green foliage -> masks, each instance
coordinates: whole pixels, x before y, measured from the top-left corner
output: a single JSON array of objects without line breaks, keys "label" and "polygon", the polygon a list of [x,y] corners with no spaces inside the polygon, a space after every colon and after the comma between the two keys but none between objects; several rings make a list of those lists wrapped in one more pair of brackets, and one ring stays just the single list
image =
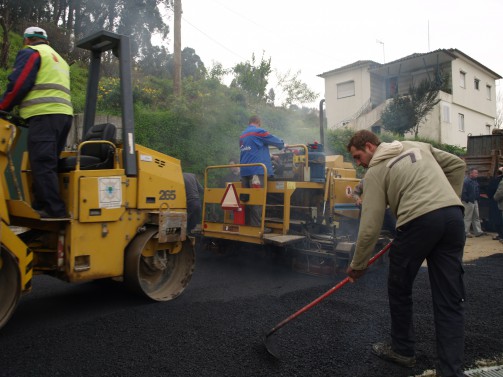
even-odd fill
[{"label": "green foliage", "polygon": [[[254,55],[251,61],[238,64],[236,71],[227,69],[217,62],[208,72],[193,49],[184,50],[188,67],[183,76],[181,99],[173,96],[173,84],[168,71],[168,54],[165,48],[152,48],[154,60],[144,55],[133,66],[133,93],[135,116],[135,132],[136,142],[181,160],[183,169],[201,175],[207,166],[226,164],[230,158],[239,158],[239,137],[251,115],[256,114],[262,118],[264,127],[290,144],[307,144],[319,139],[319,129],[318,110],[294,106],[290,108],[276,107],[270,102],[266,104],[266,89],[271,68],[270,61],[263,58],[256,63]],[[99,82],[97,110],[99,114],[121,115],[120,84],[117,75],[117,59],[106,53],[101,66],[101,77]],[[78,49],[71,55],[80,57],[68,61],[71,65],[71,92],[75,113],[83,113],[87,94],[88,63],[86,54]],[[12,65],[17,51],[21,48],[22,38],[17,34],[12,34],[12,54],[10,60]],[[58,36],[58,28],[53,25],[54,33],[45,26],[52,38],[64,45],[65,35]],[[82,14],[77,17],[92,17],[89,11],[90,0],[85,0]],[[227,74],[234,74],[234,85],[228,86],[222,83]],[[5,87],[9,71],[0,70],[0,82]],[[98,5],[104,12],[111,11],[107,4]],[[85,24],[86,20],[80,20],[79,24]],[[273,94],[275,90],[268,90],[268,94]]]},{"label": "green foliage", "polygon": [[[196,80],[186,79],[183,83],[183,97],[177,101],[171,96],[166,96],[164,103],[153,104],[135,97],[136,141],[141,144],[180,159],[185,170],[201,174],[208,165],[227,164],[229,158],[239,158],[239,136],[246,125],[251,112],[245,101],[241,101],[244,92],[238,88],[230,88],[213,79]],[[290,144],[309,143],[319,139],[319,125],[317,109],[303,109],[291,110],[273,107],[262,102],[254,108],[262,119],[264,127]],[[141,83],[149,88],[154,93],[165,84],[165,80],[144,79]]]},{"label": "green foliage", "polygon": [[[0,17],[3,21],[1,28],[21,34],[27,26],[38,25],[47,31],[52,44],[65,58],[70,51],[70,35],[77,40],[99,30],[106,30],[130,36],[131,42],[131,50],[135,60],[139,60],[144,56],[149,56],[152,48],[151,40],[153,33],[166,39],[169,29],[160,12],[160,6],[170,1],[163,0],[120,0],[116,1],[78,0],[39,0],[24,1],[4,0],[0,9]],[[68,60],[78,59],[81,52],[77,48],[76,55]]]},{"label": "green foliage", "polygon": [[87,84],[88,74],[88,67],[83,65],[81,62],[76,62],[70,66],[70,81],[72,103],[74,109],[74,113],[83,113],[85,105]]},{"label": "green foliage", "polygon": [[412,102],[410,97],[396,95],[381,114],[381,121],[383,128],[391,132],[394,132],[402,136],[407,132],[409,132],[413,126],[414,111]]},{"label": "green foliage", "polygon": [[233,70],[224,68],[222,64],[218,62],[217,62],[213,64],[213,65],[207,72],[207,78],[210,80],[220,83],[222,83],[224,76],[230,73]]},{"label": "green foliage", "polygon": [[[205,77],[207,72],[203,62],[201,61],[200,57],[196,54],[194,49],[186,47],[181,51],[182,69],[182,78],[187,78],[191,77],[192,79],[197,80],[201,79]],[[168,56],[167,63],[167,71],[171,79],[173,77],[174,67],[174,55],[172,54]]]},{"label": "green foliage", "polygon": [[10,41],[8,61],[8,67],[5,69],[0,69],[0,87],[2,91],[6,88],[8,81],[7,77],[11,72],[14,65],[15,60],[17,53],[23,46],[23,38],[19,35],[15,33],[10,33]]},{"label": "green foliage", "polygon": [[[331,154],[338,155],[343,155],[345,161],[352,162],[356,169],[358,177],[363,177],[365,173],[364,169],[355,165],[351,155],[347,150],[347,146],[351,138],[356,131],[351,129],[342,128],[340,129],[327,131],[327,142],[326,151]],[[416,138],[413,140],[431,144],[434,147],[461,157],[466,154],[466,148],[440,143],[424,138]],[[389,143],[395,140],[401,141],[406,140],[403,136],[388,132],[384,132],[379,135],[380,141]]]},{"label": "green foliage", "polygon": [[405,133],[410,132],[417,138],[419,131],[420,124],[437,104],[440,100],[437,97],[443,81],[432,81],[425,79],[420,82],[418,86],[410,86],[408,96],[395,96],[391,102],[382,113],[381,118],[381,122],[384,129],[398,134],[403,136]]},{"label": "green foliage", "polygon": [[98,87],[98,97],[97,110],[110,114],[117,114],[121,107],[121,99],[120,82],[119,78],[115,77],[101,77]]},{"label": "green foliage", "polygon": [[243,89],[253,101],[265,101],[266,99],[265,93],[268,82],[268,78],[271,71],[271,57],[267,61],[262,55],[260,62],[256,63],[254,54],[252,54],[252,60],[246,62],[237,64],[233,69],[235,77],[231,85],[232,86]]},{"label": "green foliage", "polygon": [[423,138],[415,138],[414,140],[423,142],[431,144],[434,147],[441,150],[454,154],[454,155],[462,157],[462,156],[466,155],[466,147],[462,147],[441,143]]},{"label": "green foliage", "polygon": [[[315,92],[309,89],[307,85],[299,79],[300,71],[293,74],[289,71],[285,74],[278,74],[278,84],[280,88],[282,88],[285,97],[281,105],[284,107],[288,107],[294,104],[305,103],[309,103],[315,101],[318,97],[318,93]],[[272,100],[274,103],[274,98]]]},{"label": "green foliage", "polygon": [[351,129],[341,128],[336,130],[329,130],[326,135],[327,140],[326,151],[331,154],[338,155],[343,155],[345,161],[352,161],[352,158],[346,147],[349,142],[355,131]]},{"label": "green foliage", "polygon": [[138,64],[141,68],[144,74],[154,76],[160,78],[166,78],[172,76],[170,69],[168,66],[168,62],[170,58],[170,55],[167,48],[163,46],[152,46],[146,55],[142,57]]}]

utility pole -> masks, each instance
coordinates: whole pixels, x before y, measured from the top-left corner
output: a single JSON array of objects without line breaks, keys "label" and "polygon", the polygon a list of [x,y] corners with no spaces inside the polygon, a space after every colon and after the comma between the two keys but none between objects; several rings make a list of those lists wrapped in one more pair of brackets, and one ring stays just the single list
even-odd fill
[{"label": "utility pole", "polygon": [[174,93],[176,97],[181,97],[181,70],[182,66],[181,55],[181,23],[182,7],[181,0],[174,0],[174,66],[173,81]]}]

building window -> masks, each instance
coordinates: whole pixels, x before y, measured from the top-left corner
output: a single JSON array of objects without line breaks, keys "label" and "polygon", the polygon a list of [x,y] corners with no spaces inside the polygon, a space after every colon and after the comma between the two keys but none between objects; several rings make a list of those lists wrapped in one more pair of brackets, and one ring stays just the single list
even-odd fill
[{"label": "building window", "polygon": [[337,97],[338,99],[353,96],[355,95],[355,85],[354,81],[350,81],[346,82],[337,84]]},{"label": "building window", "polygon": [[464,132],[465,130],[464,118],[464,114],[459,113],[458,116],[458,127],[459,131],[460,131]]},{"label": "building window", "polygon": [[444,105],[443,107],[442,105],[442,118],[443,122],[447,123],[451,123],[450,118],[450,108],[448,105]]},{"label": "building window", "polygon": [[474,88],[475,90],[479,90],[479,88],[480,80],[476,78],[474,80]]},{"label": "building window", "polygon": [[459,75],[460,83],[460,87],[462,88],[466,88],[466,73],[462,71],[460,71],[460,77]]},{"label": "building window", "polygon": [[371,131],[375,134],[381,134],[381,126],[377,125],[373,126],[371,126]]},{"label": "building window", "polygon": [[486,134],[490,135],[491,133],[491,127],[493,127],[489,124],[486,124],[486,132],[487,130]]},{"label": "building window", "polygon": [[488,100],[491,100],[492,98],[492,87],[490,85],[486,85],[486,95]]}]

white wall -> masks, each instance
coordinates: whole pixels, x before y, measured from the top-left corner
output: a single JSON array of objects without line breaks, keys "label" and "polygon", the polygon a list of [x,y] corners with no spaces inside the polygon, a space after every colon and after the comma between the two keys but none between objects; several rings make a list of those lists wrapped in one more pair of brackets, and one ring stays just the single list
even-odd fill
[{"label": "white wall", "polygon": [[[327,123],[329,129],[333,129],[342,122],[351,118],[370,98],[370,75],[368,71],[368,65],[343,72],[338,72],[331,76],[325,78],[325,95]],[[338,98],[337,88],[337,84],[343,83],[350,81],[354,81],[355,87],[355,95],[350,97]]]},{"label": "white wall", "polygon": [[[496,84],[494,79],[479,66],[468,60],[457,58],[451,62],[452,95],[441,91],[438,97],[442,100],[433,111],[427,116],[427,120],[420,126],[419,136],[443,143],[462,147],[466,147],[468,134],[481,135],[490,134],[494,125],[494,119],[496,115]],[[330,76],[325,78],[325,92],[327,123],[329,129],[340,127],[343,121],[352,121],[346,126],[356,130],[369,128],[378,120],[382,111],[382,105],[353,122],[352,117],[366,104],[370,97],[371,78],[368,71],[369,65],[365,64],[336,72]],[[351,80],[355,81],[355,96],[337,99],[337,84]],[[412,72],[408,82],[406,75],[402,77],[398,84],[404,86],[412,84],[412,79],[417,80],[427,76],[426,72]],[[459,129],[458,114],[464,114],[464,131]],[[460,88],[460,71],[465,72],[465,88]],[[475,89],[474,79],[479,80],[479,90]],[[381,82],[374,90],[385,89]],[[490,98],[488,98],[487,88],[488,84],[491,88]],[[401,88],[401,92],[407,92],[407,88]],[[448,115],[444,111],[444,107],[448,108]],[[410,133],[406,137],[414,137]]]},{"label": "white wall", "polygon": [[[479,68],[466,61],[459,59],[452,61],[452,86],[453,102],[461,106],[472,109],[491,118],[495,118],[496,114],[496,97],[495,80]],[[460,87],[460,71],[465,72],[465,88]],[[479,80],[479,90],[475,90],[474,83],[475,78]],[[490,99],[488,99],[487,92],[487,84],[491,87]]]}]

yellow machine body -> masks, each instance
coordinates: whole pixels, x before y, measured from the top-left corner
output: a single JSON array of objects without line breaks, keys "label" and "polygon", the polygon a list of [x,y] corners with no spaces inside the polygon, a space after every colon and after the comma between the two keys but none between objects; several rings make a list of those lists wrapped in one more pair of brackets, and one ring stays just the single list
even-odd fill
[{"label": "yellow machine body", "polygon": [[[284,161],[288,160],[289,172],[272,178],[264,177],[264,188],[243,188],[240,182],[223,182],[211,184],[217,180],[211,178],[223,170],[227,171],[232,167],[243,167],[243,164],[211,166],[206,169],[203,211],[202,236],[206,237],[259,244],[273,243],[279,245],[286,245],[300,241],[305,238],[300,230],[302,226],[310,223],[325,224],[336,227],[339,221],[346,219],[357,219],[359,211],[352,196],[354,188],[360,180],[356,176],[356,172],[352,165],[343,161],[342,156],[327,156],[329,162],[324,169],[324,176],[318,181],[312,181],[311,167],[305,162],[309,160],[308,148],[304,145],[290,147],[298,147],[305,152],[302,156],[294,154],[290,156],[280,153]],[[261,226],[251,226],[248,221],[235,221],[238,211],[248,211],[250,206],[261,206]],[[229,183],[234,187],[236,194],[229,194],[236,208],[225,209],[224,199]]]},{"label": "yellow machine body", "polygon": [[[72,282],[123,276],[124,270],[124,251],[141,227],[148,226],[159,228],[159,213],[174,213],[186,215],[186,205],[185,190],[180,161],[147,148],[137,145],[138,167],[138,177],[127,177],[121,167],[121,158],[115,168],[99,170],[78,170],[59,174],[61,195],[71,215],[71,220],[62,222],[42,221],[29,204],[31,200],[31,174],[26,153],[23,159],[22,176],[24,199],[10,199],[4,180],[2,180],[2,200],[0,200],[0,213],[7,232],[11,233],[7,225],[23,228],[36,229],[47,232],[42,244],[36,243],[30,246],[26,245],[20,240],[9,245],[8,249],[20,260],[26,259],[26,250],[30,249],[34,254],[33,270],[37,273],[50,273]],[[0,119],[0,139],[6,137],[13,126]],[[58,243],[63,239],[64,265],[57,266],[57,253]],[[4,174],[8,156],[0,151],[0,165]],[[23,281],[29,280],[31,271],[27,272],[20,262],[20,272]],[[176,242],[186,241],[186,229],[182,225],[179,230],[179,238]],[[65,152],[65,158],[76,154]],[[2,237],[2,243],[7,243],[8,237]],[[119,157],[122,151],[119,147],[116,152]]]},{"label": "yellow machine body", "polygon": [[[359,226],[360,207],[356,205],[354,195],[355,186],[360,182],[351,163],[345,162],[342,155],[324,155],[317,145],[310,147],[302,144],[288,147],[298,149],[293,152],[282,152],[271,155],[275,174],[271,177],[264,177],[264,187],[250,188],[243,188],[240,181],[226,182],[218,179],[219,176],[227,177],[229,169],[246,166],[242,164],[211,166],[206,169],[202,227],[199,240],[201,249],[222,253],[239,253],[247,245],[276,253],[296,271],[314,275],[331,275],[346,268],[354,253]],[[253,205],[260,207],[260,225],[252,226],[247,214]],[[390,240],[385,236],[381,236],[376,246],[380,248]],[[261,166],[265,172],[264,164],[249,164]]]},{"label": "yellow machine body", "polygon": [[[128,37],[101,30],[79,41],[76,46],[91,52],[82,141],[75,150],[62,153],[58,171],[60,195],[70,216],[58,219],[44,218],[32,207],[32,174],[27,151],[17,167],[12,156],[20,134],[20,127],[26,127],[26,121],[12,114],[0,112],[0,233],[1,237],[0,260],[0,329],[8,320],[14,311],[20,296],[31,290],[33,274],[46,274],[70,282],[80,282],[106,278],[121,280],[132,290],[153,300],[164,301],[177,297],[189,283],[194,269],[194,241],[187,237],[187,209],[185,187],[180,160],[134,143],[133,92],[131,82],[131,58]],[[100,69],[101,54],[111,50],[119,60],[122,116],[122,144],[117,144],[115,124],[94,124]]]}]

